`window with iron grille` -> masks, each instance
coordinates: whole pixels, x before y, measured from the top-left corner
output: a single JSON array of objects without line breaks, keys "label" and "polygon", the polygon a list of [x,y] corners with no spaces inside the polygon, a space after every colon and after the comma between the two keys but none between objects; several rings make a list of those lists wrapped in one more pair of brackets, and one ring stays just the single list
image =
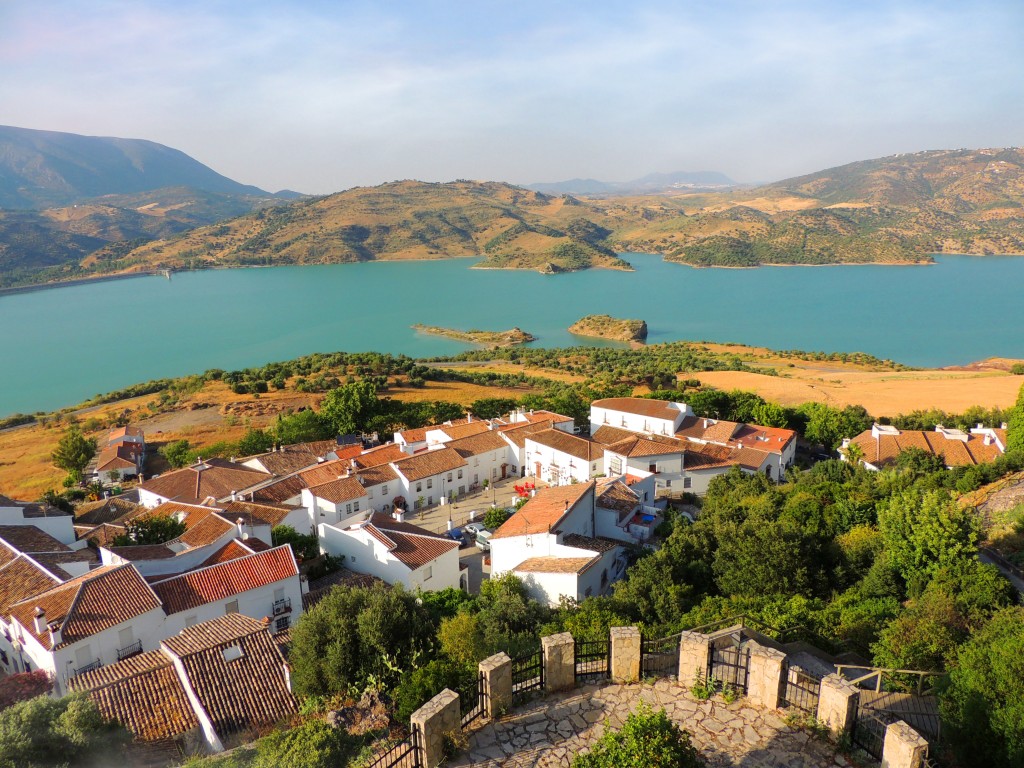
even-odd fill
[{"label": "window with iron grille", "polygon": [[276,619],[275,624],[275,631],[279,632],[288,629],[290,625],[290,616],[283,616]]}]

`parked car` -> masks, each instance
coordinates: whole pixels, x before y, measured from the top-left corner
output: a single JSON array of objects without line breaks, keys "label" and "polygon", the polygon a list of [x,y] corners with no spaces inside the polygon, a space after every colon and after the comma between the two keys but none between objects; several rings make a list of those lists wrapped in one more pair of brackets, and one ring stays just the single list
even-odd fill
[{"label": "parked car", "polygon": [[486,529],[482,529],[476,533],[476,546],[480,549],[485,552],[490,550],[490,540],[493,534],[494,533]]},{"label": "parked car", "polygon": [[460,528],[454,528],[445,532],[445,536],[457,542],[462,546],[468,546],[469,542],[465,532]]},{"label": "parked car", "polygon": [[463,527],[463,530],[467,533],[476,536],[482,531],[486,530],[486,528],[482,522],[470,522]]}]

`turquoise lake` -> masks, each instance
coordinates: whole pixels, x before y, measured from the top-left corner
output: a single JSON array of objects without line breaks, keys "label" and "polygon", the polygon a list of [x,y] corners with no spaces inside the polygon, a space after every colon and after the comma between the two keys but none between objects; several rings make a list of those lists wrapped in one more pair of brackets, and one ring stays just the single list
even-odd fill
[{"label": "turquoise lake", "polygon": [[814,268],[698,269],[664,262],[657,255],[625,254],[636,272],[595,271],[549,276],[533,272],[472,270],[473,259],[200,271],[66,287],[0,297],[0,358],[6,362],[0,393],[0,415],[58,408],[137,382],[217,368],[234,369],[316,352],[374,350],[420,357],[459,353],[467,345],[414,332],[411,324],[499,330],[517,326],[537,336],[539,347],[594,343],[567,333],[566,327],[585,314],[604,313],[647,320],[650,343],[678,340],[731,341],[782,349],[866,352],[919,367],[961,364],[993,356],[1024,357],[1024,257],[943,256],[935,266],[845,266]]}]

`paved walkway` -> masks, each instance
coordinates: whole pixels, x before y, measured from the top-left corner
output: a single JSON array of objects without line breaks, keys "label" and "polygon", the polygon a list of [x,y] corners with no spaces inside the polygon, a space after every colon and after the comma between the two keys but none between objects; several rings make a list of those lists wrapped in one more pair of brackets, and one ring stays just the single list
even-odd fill
[{"label": "paved walkway", "polygon": [[406,514],[406,520],[433,532],[442,533],[447,530],[447,522],[451,518],[454,527],[460,527],[469,522],[471,512],[476,511],[476,520],[481,521],[484,515],[494,502],[498,507],[511,507],[518,497],[514,490],[513,485],[534,482],[538,488],[545,487],[545,483],[537,481],[533,478],[507,478],[498,481],[491,487],[467,494],[452,504],[437,505],[422,511],[416,511]]},{"label": "paved walkway", "polygon": [[743,698],[729,706],[720,700],[698,701],[673,681],[661,680],[652,685],[593,685],[539,698],[497,722],[487,724],[468,735],[468,749],[449,762],[450,766],[483,766],[490,768],[567,768],[576,754],[595,742],[607,726],[618,728],[642,699],[655,710],[664,708],[671,719],[690,733],[694,744],[713,768],[822,768],[854,765],[828,745],[814,738],[808,732],[787,727],[780,712],[753,708]]}]

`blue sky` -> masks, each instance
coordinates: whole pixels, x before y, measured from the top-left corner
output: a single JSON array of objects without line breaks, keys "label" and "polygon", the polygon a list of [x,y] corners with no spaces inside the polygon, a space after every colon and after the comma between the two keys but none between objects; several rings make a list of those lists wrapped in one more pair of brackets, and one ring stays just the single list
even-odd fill
[{"label": "blue sky", "polygon": [[101,1],[29,3],[0,0],[0,124],[153,140],[181,149],[226,175],[265,188],[321,193],[397,179],[495,179],[523,183],[581,177],[626,181],[652,172],[718,170],[742,182],[774,180],[861,159],[923,149],[1019,145],[1024,143],[1024,2],[995,2],[691,2],[417,2]]}]

